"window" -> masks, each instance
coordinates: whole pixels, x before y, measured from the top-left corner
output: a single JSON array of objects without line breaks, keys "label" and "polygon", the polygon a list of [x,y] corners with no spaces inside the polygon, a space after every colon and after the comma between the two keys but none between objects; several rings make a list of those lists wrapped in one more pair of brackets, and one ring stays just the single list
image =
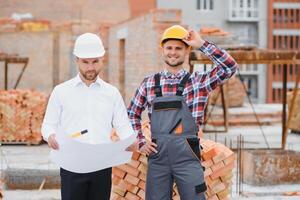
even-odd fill
[{"label": "window", "polygon": [[207,11],[215,9],[213,8],[214,6],[214,0],[196,0],[196,6],[197,10]]},{"label": "window", "polygon": [[260,0],[229,0],[229,20],[234,21],[257,21],[258,19],[258,1]]}]

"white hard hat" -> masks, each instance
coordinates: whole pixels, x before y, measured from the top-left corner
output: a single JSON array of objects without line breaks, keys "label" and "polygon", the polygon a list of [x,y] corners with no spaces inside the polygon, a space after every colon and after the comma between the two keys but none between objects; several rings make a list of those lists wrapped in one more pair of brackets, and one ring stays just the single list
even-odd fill
[{"label": "white hard hat", "polygon": [[99,36],[95,34],[91,33],[85,33],[81,35],[76,39],[74,47],[73,54],[79,58],[95,58],[104,56],[105,52],[105,50],[102,42]]}]

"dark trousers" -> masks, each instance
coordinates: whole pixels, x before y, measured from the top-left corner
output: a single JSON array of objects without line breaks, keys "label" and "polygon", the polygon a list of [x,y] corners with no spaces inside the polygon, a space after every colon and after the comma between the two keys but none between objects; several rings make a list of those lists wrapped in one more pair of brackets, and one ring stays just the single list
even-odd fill
[{"label": "dark trousers", "polygon": [[112,168],[109,168],[89,173],[77,173],[71,172],[61,168],[60,170],[61,182],[61,194],[62,200],[109,200],[111,191],[111,180]]}]

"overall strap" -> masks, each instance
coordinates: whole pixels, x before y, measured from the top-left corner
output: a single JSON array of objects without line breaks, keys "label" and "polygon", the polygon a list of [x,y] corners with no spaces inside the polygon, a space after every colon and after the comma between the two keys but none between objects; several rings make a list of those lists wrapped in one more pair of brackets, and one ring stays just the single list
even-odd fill
[{"label": "overall strap", "polygon": [[158,73],[154,75],[155,83],[154,90],[156,97],[161,97],[162,95],[162,90],[160,84],[160,73]]},{"label": "overall strap", "polygon": [[190,78],[190,74],[188,72],[181,81],[178,86],[177,93],[176,91],[176,96],[182,96],[183,90],[184,92],[185,85],[189,79]]}]

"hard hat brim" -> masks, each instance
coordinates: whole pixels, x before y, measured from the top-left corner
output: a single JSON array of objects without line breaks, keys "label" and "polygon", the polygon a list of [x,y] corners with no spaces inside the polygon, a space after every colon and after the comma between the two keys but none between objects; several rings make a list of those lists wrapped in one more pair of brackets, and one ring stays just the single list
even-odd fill
[{"label": "hard hat brim", "polygon": [[73,56],[74,55],[79,58],[94,58],[103,57],[105,53],[105,51],[104,51],[100,53],[81,53],[73,52]]},{"label": "hard hat brim", "polygon": [[185,42],[184,42],[182,38],[165,38],[167,39],[162,40],[160,44],[161,47],[163,47],[164,43],[165,43],[170,40],[175,40],[183,42],[185,45],[189,46],[191,45],[189,45]]}]

